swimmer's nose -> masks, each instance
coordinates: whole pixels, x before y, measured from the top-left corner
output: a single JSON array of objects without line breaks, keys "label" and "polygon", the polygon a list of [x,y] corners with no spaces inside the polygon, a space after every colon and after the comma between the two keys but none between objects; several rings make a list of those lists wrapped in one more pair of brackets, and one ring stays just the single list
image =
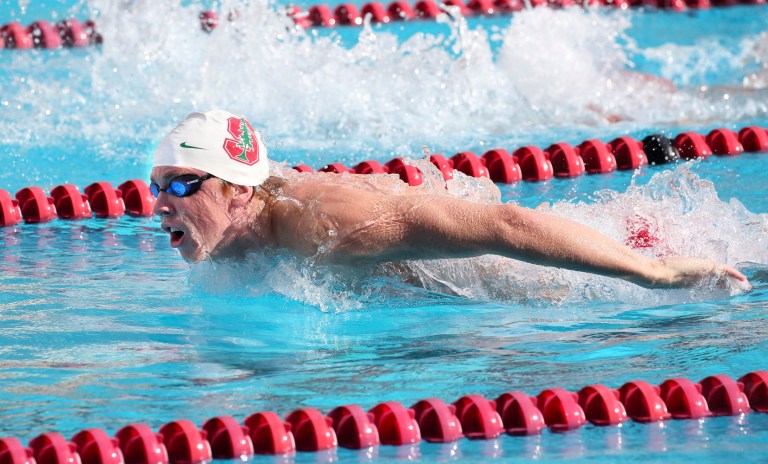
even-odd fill
[{"label": "swimmer's nose", "polygon": [[153,210],[155,214],[161,217],[165,217],[169,216],[173,214],[174,210],[170,202],[167,200],[168,196],[166,192],[161,192],[157,198],[155,202]]}]

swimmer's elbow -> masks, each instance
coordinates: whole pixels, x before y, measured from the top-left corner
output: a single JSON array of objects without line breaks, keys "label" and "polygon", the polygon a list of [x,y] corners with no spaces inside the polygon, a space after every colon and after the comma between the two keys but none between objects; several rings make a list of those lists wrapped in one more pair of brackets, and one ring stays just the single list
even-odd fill
[{"label": "swimmer's elbow", "polygon": [[517,259],[530,260],[532,251],[538,248],[545,235],[543,230],[547,221],[545,214],[531,209],[511,204],[499,205],[499,209],[495,214],[493,241],[494,253]]}]

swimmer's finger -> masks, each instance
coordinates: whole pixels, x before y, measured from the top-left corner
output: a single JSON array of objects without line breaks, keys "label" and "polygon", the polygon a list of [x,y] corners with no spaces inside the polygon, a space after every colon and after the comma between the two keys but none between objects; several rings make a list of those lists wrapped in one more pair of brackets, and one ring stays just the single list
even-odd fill
[{"label": "swimmer's finger", "polygon": [[743,282],[746,282],[747,280],[746,276],[744,275],[736,269],[731,266],[727,265],[721,266],[721,270],[724,271],[727,276],[731,277]]}]

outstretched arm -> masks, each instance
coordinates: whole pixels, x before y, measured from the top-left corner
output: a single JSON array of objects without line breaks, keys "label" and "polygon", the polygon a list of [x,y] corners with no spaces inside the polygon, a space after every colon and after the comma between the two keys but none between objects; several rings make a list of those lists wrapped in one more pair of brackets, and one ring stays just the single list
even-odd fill
[{"label": "outstretched arm", "polygon": [[388,212],[347,236],[338,245],[345,256],[384,261],[476,256],[483,254],[496,254],[532,263],[594,273],[623,279],[648,288],[689,286],[702,279],[714,275],[729,276],[746,282],[746,277],[730,266],[718,265],[710,260],[690,258],[677,258],[662,260],[651,259],[588,227],[554,215],[510,204],[492,205],[476,204],[451,197],[402,195],[389,200]]}]

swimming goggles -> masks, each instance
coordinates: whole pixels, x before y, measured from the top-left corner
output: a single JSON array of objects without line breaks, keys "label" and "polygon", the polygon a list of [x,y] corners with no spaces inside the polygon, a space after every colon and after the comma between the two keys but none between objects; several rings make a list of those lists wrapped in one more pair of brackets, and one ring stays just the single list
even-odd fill
[{"label": "swimming goggles", "polygon": [[198,191],[201,188],[203,181],[207,180],[216,176],[209,174],[201,176],[193,174],[184,174],[171,179],[167,188],[160,188],[156,182],[152,182],[150,185],[150,190],[155,197],[158,197],[160,192],[164,192],[177,197],[186,197],[191,195]]}]

